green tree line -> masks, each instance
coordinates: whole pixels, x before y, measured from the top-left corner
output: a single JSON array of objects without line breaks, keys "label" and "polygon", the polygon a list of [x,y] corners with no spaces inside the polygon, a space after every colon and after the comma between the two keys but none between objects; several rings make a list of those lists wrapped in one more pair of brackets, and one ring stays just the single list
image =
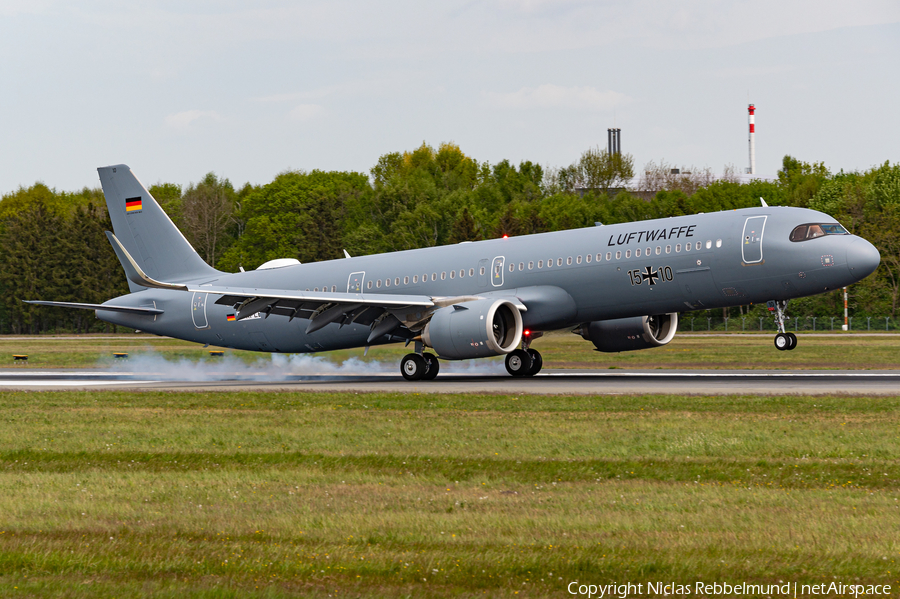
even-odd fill
[{"label": "green tree line", "polygon": [[[196,184],[157,183],[149,190],[205,260],[222,271],[252,270],[267,260],[290,257],[305,262],[342,258],[343,250],[360,255],[591,226],[757,206],[762,196],[768,204],[808,207],[829,213],[852,232],[867,238],[880,249],[883,261],[876,274],[851,289],[851,311],[855,316],[896,316],[900,291],[900,165],[886,162],[862,172],[832,172],[820,163],[808,163],[786,155],[776,180],[740,183],[735,177],[688,182],[683,178],[659,177],[657,186],[632,193],[622,185],[634,176],[632,156],[611,156],[599,148],[589,149],[571,166],[549,169],[532,162],[478,162],[451,143],[382,155],[368,173],[289,170],[265,185],[236,187],[227,179],[210,172]],[[100,189],[61,193],[38,183],[0,198],[0,334],[111,330],[89,312],[38,308],[20,303],[24,299],[100,302],[128,291],[124,275],[102,231],[112,228]],[[798,316],[832,316],[842,313],[843,298],[838,292],[792,301],[789,311]],[[715,313],[717,317],[763,315],[763,307],[739,307]]]}]

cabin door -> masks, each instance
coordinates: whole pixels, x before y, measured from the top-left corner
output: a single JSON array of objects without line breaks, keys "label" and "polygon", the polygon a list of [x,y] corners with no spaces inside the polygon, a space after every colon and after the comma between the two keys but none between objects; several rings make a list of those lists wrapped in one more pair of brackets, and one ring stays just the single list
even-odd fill
[{"label": "cabin door", "polygon": [[209,327],[206,312],[206,308],[208,293],[195,292],[193,295],[191,313],[193,323],[196,329],[204,329]]},{"label": "cabin door", "polygon": [[762,244],[764,227],[768,216],[753,216],[746,219],[744,226],[742,238],[742,259],[745,264],[751,264],[763,262],[763,255]]},{"label": "cabin door", "polygon": [[504,263],[505,259],[502,255],[494,258],[491,267],[491,284],[495,287],[500,287],[503,285],[504,269]]},{"label": "cabin door", "polygon": [[348,279],[348,284],[347,293],[362,293],[365,271],[351,273]]},{"label": "cabin door", "polygon": [[477,273],[479,287],[487,287],[489,279],[491,275],[490,270],[490,260],[486,259],[479,260]]}]

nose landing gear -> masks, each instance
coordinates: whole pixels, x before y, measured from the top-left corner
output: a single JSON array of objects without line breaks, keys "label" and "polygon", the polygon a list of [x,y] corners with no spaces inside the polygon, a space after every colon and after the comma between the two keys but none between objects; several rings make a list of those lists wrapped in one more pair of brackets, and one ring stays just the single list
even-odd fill
[{"label": "nose landing gear", "polygon": [[795,334],[790,332],[786,332],[784,324],[785,318],[784,311],[788,302],[777,300],[766,303],[769,310],[774,310],[776,323],[779,332],[775,335],[774,344],[779,351],[793,350],[797,345],[797,338]]}]

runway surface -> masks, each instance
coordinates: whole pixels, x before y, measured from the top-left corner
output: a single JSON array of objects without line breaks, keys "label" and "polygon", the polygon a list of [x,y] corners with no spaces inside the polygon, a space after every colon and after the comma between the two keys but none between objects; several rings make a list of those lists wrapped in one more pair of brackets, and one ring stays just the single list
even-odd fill
[{"label": "runway surface", "polygon": [[757,371],[735,370],[546,370],[532,378],[513,378],[504,374],[460,373],[441,374],[436,380],[427,382],[407,382],[397,373],[332,373],[270,376],[222,372],[204,374],[201,380],[150,372],[74,371],[31,369],[0,370],[0,390],[106,390],[226,391],[330,391],[450,393],[593,394],[662,393],[693,394],[861,394],[900,395],[900,371]]}]

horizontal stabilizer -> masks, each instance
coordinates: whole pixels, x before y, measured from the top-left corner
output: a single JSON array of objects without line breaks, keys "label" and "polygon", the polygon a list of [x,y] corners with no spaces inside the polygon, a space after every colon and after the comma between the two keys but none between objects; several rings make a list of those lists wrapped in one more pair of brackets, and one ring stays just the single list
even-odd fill
[{"label": "horizontal stabilizer", "polygon": [[165,312],[160,309],[148,307],[140,307],[118,306],[102,304],[77,303],[69,302],[42,301],[34,300],[29,301],[25,299],[24,303],[35,305],[80,309],[95,310],[138,314],[151,315],[159,315]]}]

